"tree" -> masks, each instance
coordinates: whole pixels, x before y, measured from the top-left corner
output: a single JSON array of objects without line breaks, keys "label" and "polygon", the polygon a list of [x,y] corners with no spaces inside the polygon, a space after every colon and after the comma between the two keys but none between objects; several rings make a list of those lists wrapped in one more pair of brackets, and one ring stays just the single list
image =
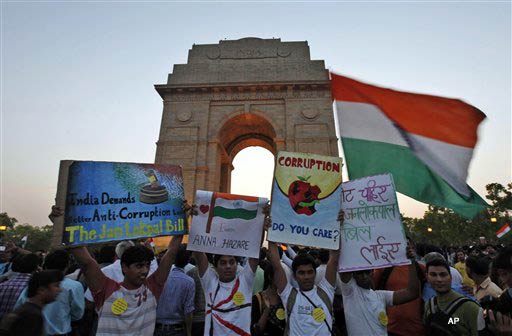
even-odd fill
[{"label": "tree", "polygon": [[43,227],[39,227],[33,226],[29,224],[20,224],[22,225],[17,225],[13,228],[6,231],[5,234],[5,240],[7,241],[12,240],[15,244],[19,245],[23,237],[26,236],[28,237],[27,242],[25,249],[34,252],[42,249],[47,251],[50,247],[53,231],[53,226],[49,225]]},{"label": "tree", "polygon": [[16,223],[18,222],[16,218],[12,217],[9,217],[7,213],[5,212],[1,213],[0,214],[0,225],[5,226],[8,228],[13,228]]}]

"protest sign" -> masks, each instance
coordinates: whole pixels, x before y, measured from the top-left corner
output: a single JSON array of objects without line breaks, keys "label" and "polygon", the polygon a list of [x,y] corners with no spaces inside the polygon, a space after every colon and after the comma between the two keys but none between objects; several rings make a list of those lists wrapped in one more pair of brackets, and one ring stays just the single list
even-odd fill
[{"label": "protest sign", "polygon": [[303,153],[279,152],[277,156],[272,191],[272,204],[271,208],[272,226],[269,230],[268,240],[277,242],[331,249],[338,249],[339,245],[340,225],[337,219],[340,206],[342,172],[342,159],[338,157],[332,157]]},{"label": "protest sign", "polygon": [[379,268],[400,265],[411,264],[406,257],[406,241],[401,222],[392,174],[383,174],[363,178],[342,183],[342,208],[345,213],[345,219],[340,233],[341,247],[341,255],[339,261],[339,271],[343,272]]},{"label": "protest sign", "polygon": [[59,176],[59,181],[56,204],[65,209],[64,217],[59,219],[54,226],[53,245],[81,245],[111,241],[183,234],[187,232],[185,216],[181,208],[184,197],[181,170],[180,166],[126,163],[80,161],[62,161]]},{"label": "protest sign", "polygon": [[264,221],[263,208],[269,199],[198,190],[196,194],[195,203],[197,207],[198,214],[193,218],[189,235],[188,250],[219,254],[259,258],[260,248]]}]

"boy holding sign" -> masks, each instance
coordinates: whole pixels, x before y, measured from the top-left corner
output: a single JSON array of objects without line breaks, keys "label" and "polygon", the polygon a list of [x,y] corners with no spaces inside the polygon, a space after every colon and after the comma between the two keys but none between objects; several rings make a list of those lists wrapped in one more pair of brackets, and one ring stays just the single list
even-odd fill
[{"label": "boy holding sign", "polygon": [[[157,303],[178,249],[181,243],[182,235],[174,236],[169,244],[167,252],[163,256],[157,269],[151,276],[147,277],[151,261],[154,257],[153,252],[145,246],[137,245],[129,248],[122,254],[121,263],[124,280],[119,283],[105,276],[97,263],[92,257],[85,246],[70,248],[71,252],[84,269],[87,284],[93,294],[99,317],[97,335],[153,335],[156,319],[156,311]],[[62,209],[54,206],[49,217],[53,222],[56,217],[64,215]]]},{"label": "boy holding sign", "polygon": [[[330,251],[325,273],[325,278],[321,280],[317,287],[315,284],[316,266],[315,260],[309,255],[302,254],[295,257],[292,264],[293,275],[298,284],[299,288],[293,287],[287,280],[284,270],[280,261],[279,252],[276,243],[269,241],[269,258],[274,269],[274,281],[278,292],[285,307],[287,315],[282,317],[282,320],[287,316],[286,335],[330,335],[332,332],[333,321],[332,314],[332,306],[334,297],[338,260],[340,253],[339,249]],[[339,212],[338,221],[343,222],[343,212]],[[270,227],[271,219],[267,217],[266,225]]]}]

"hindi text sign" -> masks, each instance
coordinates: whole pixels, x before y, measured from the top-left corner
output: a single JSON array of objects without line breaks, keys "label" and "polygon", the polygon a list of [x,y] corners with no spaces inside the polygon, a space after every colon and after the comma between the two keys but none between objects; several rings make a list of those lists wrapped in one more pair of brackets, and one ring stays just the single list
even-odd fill
[{"label": "hindi text sign", "polygon": [[393,179],[390,174],[383,174],[359,179],[342,183],[342,208],[345,213],[345,219],[340,233],[341,247],[341,255],[339,261],[339,271],[343,272],[410,264],[410,262],[406,257],[406,242],[401,222]]}]

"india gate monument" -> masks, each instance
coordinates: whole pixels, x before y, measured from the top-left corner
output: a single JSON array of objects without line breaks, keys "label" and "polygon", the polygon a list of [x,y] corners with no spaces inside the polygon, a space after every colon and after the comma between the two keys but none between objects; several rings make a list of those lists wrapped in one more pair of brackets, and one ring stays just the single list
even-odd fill
[{"label": "india gate monument", "polygon": [[328,71],[323,60],[311,60],[308,42],[283,42],[279,39],[242,38],[238,40],[224,40],[216,44],[193,45],[189,51],[187,64],[175,64],[166,84],[154,85],[163,100],[163,112],[155,160],[156,164],[178,164],[182,166],[186,197],[191,200],[195,189],[229,192],[233,159],[239,151],[250,146],[260,146],[269,150],[275,155],[278,151],[306,152],[325,155],[338,156],[338,151]]}]

